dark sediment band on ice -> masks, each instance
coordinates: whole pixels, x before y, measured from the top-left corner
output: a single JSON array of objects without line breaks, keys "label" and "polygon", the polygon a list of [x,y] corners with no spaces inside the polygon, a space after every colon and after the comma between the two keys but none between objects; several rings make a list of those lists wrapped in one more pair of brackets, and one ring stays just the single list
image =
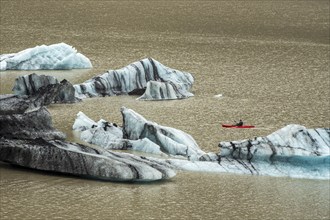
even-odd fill
[{"label": "dark sediment band on ice", "polygon": [[46,140],[60,139],[61,140],[65,139],[65,134],[61,132],[54,129],[52,123],[50,114],[44,106],[36,110],[19,114],[4,115],[0,114],[0,136],[5,138],[14,139],[29,139],[42,138]]},{"label": "dark sediment band on ice", "polygon": [[[139,95],[146,90],[148,81],[152,81],[172,83],[173,90],[177,90],[177,92],[184,95],[177,95],[181,98],[190,97],[192,94],[188,92],[192,87],[194,80],[190,73],[179,71],[165,66],[152,58],[148,58],[131,64],[121,69],[115,70],[111,70],[101,75],[95,77],[81,84],[74,85],[76,92],[76,97],[81,98],[100,96],[107,96],[131,94],[137,94]],[[175,95],[170,94],[172,98]]]},{"label": "dark sediment band on ice", "polygon": [[81,100],[75,97],[75,90],[72,84],[68,81],[64,79],[60,83],[54,76],[38,75],[34,73],[32,74],[26,75],[16,78],[15,83],[13,90],[14,94],[21,96],[27,95],[28,96],[34,96],[40,93],[40,89],[49,85],[54,85],[54,86],[58,85],[58,91],[55,95],[53,100],[57,103],[75,103]]},{"label": "dark sediment band on ice", "polygon": [[55,84],[49,84],[51,85],[44,86],[40,88],[39,89],[37,94],[29,96],[25,95],[17,96],[19,95],[8,94],[4,95],[0,95],[0,103],[1,101],[0,110],[0,115],[21,114],[32,111],[41,107],[44,106],[51,104],[57,95],[59,90],[59,85]]},{"label": "dark sediment band on ice", "polygon": [[42,138],[47,140],[58,139],[64,139],[65,137],[64,133],[58,131],[53,127],[50,113],[48,111],[44,106],[50,104],[58,93],[59,88],[59,84],[51,84],[39,88],[39,93],[30,97],[26,96],[8,95],[0,95],[0,136],[13,139],[29,139]]},{"label": "dark sediment band on ice", "polygon": [[248,140],[227,142],[220,142],[219,147],[221,148],[217,158],[213,153],[208,156],[204,155],[205,162],[197,161],[192,162],[188,161],[173,159],[167,159],[166,161],[178,169],[191,171],[216,172],[224,172],[240,174],[261,175],[299,178],[318,179],[330,180],[330,128],[307,129],[299,125],[289,125],[265,137],[259,137],[252,140]]},{"label": "dark sediment band on ice", "polygon": [[[173,168],[192,171],[225,172],[259,175],[284,176],[318,179],[330,179],[330,128],[307,129],[299,125],[289,125],[265,137],[260,137],[249,140],[226,142],[219,143],[220,153],[206,153],[201,150],[193,138],[188,134],[177,129],[163,126],[147,120],[142,116],[130,109],[122,107],[123,124],[122,128],[113,123],[102,120],[95,122],[80,112],[73,128],[82,131],[81,136],[83,140],[104,147],[99,149],[64,141],[65,135],[53,127],[50,114],[44,106],[54,102],[72,103],[77,101],[77,97],[86,98],[86,97],[127,94],[134,95],[142,95],[139,100],[162,100],[187,98],[193,96],[189,91],[194,81],[191,74],[166,67],[154,59],[148,58],[131,64],[119,70],[111,70],[104,74],[93,78],[81,84],[73,86],[68,81],[64,80],[59,83],[55,77],[32,74],[18,78],[14,87],[15,95],[0,95],[0,160],[6,162],[35,169],[113,181],[151,181],[172,178],[175,174]],[[34,62],[35,57],[26,62],[14,63],[32,53],[28,50],[21,54],[0,55],[0,69],[13,68],[23,69]],[[136,150],[160,155],[170,159],[158,159],[108,151],[109,149]],[[66,58],[65,62],[55,64],[56,68],[65,68],[72,60]],[[47,63],[37,67],[53,69],[54,64]],[[36,57],[46,58],[42,54],[37,53]],[[67,47],[60,44],[61,48]],[[43,49],[39,47],[38,52]]]},{"label": "dark sediment band on ice", "polygon": [[39,89],[43,86],[60,84],[59,92],[54,99],[54,102],[59,103],[74,103],[78,101],[82,98],[98,96],[107,96],[127,94],[130,95],[143,95],[137,100],[163,100],[182,99],[191,97],[194,95],[188,91],[192,86],[194,79],[190,73],[183,72],[166,67],[157,61],[151,58],[149,58],[131,64],[119,70],[112,70],[102,75],[93,78],[81,84],[73,85],[65,79],[59,83],[55,77],[42,75],[33,74],[21,76],[16,79],[13,90],[15,95],[26,95],[31,96],[39,93]]},{"label": "dark sediment band on ice", "polygon": [[[227,142],[220,142],[219,147],[220,147],[221,165],[228,164],[237,164],[237,167],[253,174],[299,177],[307,178],[330,179],[330,173],[329,169],[330,163],[330,128],[325,128],[307,129],[303,126],[299,125],[291,124],[265,137],[259,137],[252,140],[248,140]],[[235,172],[244,172],[239,170]]]},{"label": "dark sediment band on ice", "polygon": [[100,149],[97,150],[83,145],[61,141],[59,140],[47,141],[43,139],[24,140],[20,139],[6,139],[0,138],[0,160],[9,163],[39,170],[57,172],[90,178],[103,180],[132,182],[133,181],[151,181],[164,179],[168,179],[175,176],[175,172],[171,169],[171,165],[166,163],[128,154],[118,153],[114,153]]},{"label": "dark sediment band on ice", "polygon": [[[0,111],[0,161],[35,169],[39,170],[56,172],[98,179],[114,181],[152,181],[172,178],[175,174],[175,172],[170,164],[148,158],[135,156],[130,154],[110,152],[103,149],[96,149],[82,145],[63,141],[65,135],[53,128],[50,114],[44,106],[42,102],[36,102],[40,105],[30,104],[35,100],[27,98],[18,97],[14,95],[5,95],[0,97],[1,106]],[[43,96],[51,96],[50,92],[45,92]],[[54,88],[57,86],[51,85],[46,86]]]},{"label": "dark sediment band on ice", "polygon": [[183,89],[178,85],[172,82],[165,82],[149,81],[147,84],[146,90],[144,94],[140,97],[139,96],[138,100],[168,100],[181,99],[188,98],[194,96],[193,94],[189,92],[185,89]]},{"label": "dark sediment band on ice", "polygon": [[235,159],[241,159],[248,160],[252,162],[258,160],[264,160],[272,162],[279,157],[304,156],[309,156],[314,157],[319,156],[330,155],[330,128],[324,128],[308,129],[303,126],[291,124],[265,137],[259,137],[252,140],[248,140],[228,142],[220,142],[219,145],[221,149],[221,155],[231,157]]},{"label": "dark sediment band on ice", "polygon": [[266,137],[261,137],[250,140],[223,142],[219,144],[221,148],[219,153],[210,152],[206,153],[200,150],[192,137],[177,129],[161,126],[153,122],[148,121],[137,113],[130,109],[122,108],[123,120],[123,128],[116,127],[111,123],[102,120],[95,122],[81,112],[77,116],[73,129],[82,131],[81,138],[87,142],[100,146],[106,149],[112,149],[133,150],[172,157],[176,155],[184,156],[179,159],[169,159],[163,160],[180,170],[211,172],[227,172],[241,174],[263,175],[276,176],[286,176],[300,178],[323,179],[330,179],[330,172],[329,168],[330,164],[330,145],[329,128],[306,129],[305,127],[298,125],[289,125],[273,133]]}]

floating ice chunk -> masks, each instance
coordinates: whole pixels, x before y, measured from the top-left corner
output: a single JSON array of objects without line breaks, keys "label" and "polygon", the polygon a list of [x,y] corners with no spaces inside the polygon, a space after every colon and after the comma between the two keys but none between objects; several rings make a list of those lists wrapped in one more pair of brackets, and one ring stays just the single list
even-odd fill
[{"label": "floating ice chunk", "polygon": [[155,122],[147,121],[144,117],[132,110],[124,107],[120,108],[123,116],[124,125],[123,123],[123,133],[125,138],[132,140],[137,140],[142,138],[146,138],[158,145],[163,152],[172,155],[181,155],[187,157],[194,157],[198,158],[204,154],[206,154],[200,148],[192,136],[180,130],[173,128],[159,125]]},{"label": "floating ice chunk", "polygon": [[79,112],[73,126],[73,130],[83,131],[81,134],[81,139],[89,143],[97,145],[107,149],[135,150],[147,153],[161,154],[167,154],[173,156],[181,155],[192,160],[199,160],[200,157],[204,155],[203,160],[211,160],[210,155],[206,157],[205,153],[199,147],[194,139],[188,134],[180,130],[174,128],[162,126],[150,121],[148,121],[142,116],[130,109],[124,107],[120,110],[123,116],[123,128],[115,126],[114,124],[101,120],[97,123],[90,119],[83,113]]},{"label": "floating ice chunk", "polygon": [[70,82],[65,79],[60,82],[53,76],[42,75],[38,75],[34,73],[32,74],[20,76],[17,79],[16,77],[14,86],[12,90],[15,95],[22,96],[27,96],[31,97],[32,96],[39,95],[41,91],[40,90],[50,86],[57,87],[56,92],[54,99],[54,102],[59,103],[73,103],[81,101],[75,97],[75,91],[73,86]]},{"label": "floating ice chunk", "polygon": [[8,54],[4,54],[0,55],[0,70],[24,70],[55,69],[80,69],[91,68],[92,65],[89,59],[83,55],[77,52],[77,50],[71,46],[64,43],[60,43],[58,44],[37,46],[33,48],[29,48],[17,53]]},{"label": "floating ice chunk", "polygon": [[218,94],[213,96],[215,97],[213,98],[218,98],[219,99],[223,98],[223,94]]},{"label": "floating ice chunk", "polygon": [[278,176],[285,176],[303,178],[330,179],[330,151],[330,128],[307,129],[303,126],[299,125],[291,124],[265,137],[259,137],[252,140],[247,140],[227,142],[220,142],[219,147],[221,147],[221,166],[226,167],[229,172],[239,173],[244,172],[249,172],[252,174]]},{"label": "floating ice chunk", "polygon": [[[112,70],[88,80],[83,83],[74,85],[76,92],[76,97],[83,98],[99,96],[109,96],[126,94],[139,95],[143,94],[147,87],[147,82],[152,81],[163,82],[171,82],[177,88],[179,88],[181,94],[186,94],[186,96],[191,96],[193,95],[187,91],[192,87],[194,80],[193,76],[189,73],[173,69],[165,66],[152,58],[148,58],[133,63],[123,68],[116,70]],[[171,97],[174,98],[173,92],[171,92]],[[183,98],[181,95],[179,98]]]}]

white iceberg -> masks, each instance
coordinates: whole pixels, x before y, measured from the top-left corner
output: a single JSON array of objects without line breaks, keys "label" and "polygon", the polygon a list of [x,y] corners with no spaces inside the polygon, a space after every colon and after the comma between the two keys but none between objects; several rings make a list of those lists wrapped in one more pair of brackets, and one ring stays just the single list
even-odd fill
[{"label": "white iceberg", "polygon": [[148,121],[142,116],[130,109],[123,107],[121,110],[123,117],[123,128],[114,125],[113,123],[107,122],[101,119],[98,123],[95,122],[83,113],[79,112],[73,126],[73,130],[82,131],[80,138],[86,142],[100,146],[106,149],[111,149],[134,150],[161,155],[182,156],[192,160],[196,160],[205,154],[199,147],[194,139],[189,134],[177,129],[159,125],[153,122]]},{"label": "white iceberg", "polygon": [[172,155],[179,155],[193,159],[197,159],[205,154],[200,148],[192,136],[180,130],[173,128],[159,125],[155,122],[147,121],[144,117],[132,110],[124,107],[121,107],[121,112],[123,116],[123,130],[124,138],[132,140],[137,140],[143,138],[147,138],[151,141],[160,146],[160,149],[165,153]]},{"label": "white iceberg", "polygon": [[71,46],[64,43],[60,43],[58,44],[37,46],[33,48],[29,48],[17,53],[8,54],[4,54],[0,55],[0,71],[9,70],[42,70],[75,69],[83,69],[92,68],[92,65],[89,59],[80,53],[78,53],[76,49]]}]

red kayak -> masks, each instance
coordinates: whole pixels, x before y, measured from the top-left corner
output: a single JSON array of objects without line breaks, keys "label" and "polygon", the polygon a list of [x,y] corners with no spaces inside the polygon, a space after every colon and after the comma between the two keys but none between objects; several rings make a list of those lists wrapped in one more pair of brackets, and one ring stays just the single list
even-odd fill
[{"label": "red kayak", "polygon": [[229,124],[222,124],[222,127],[227,128],[255,128],[255,126],[251,125],[244,125],[240,126]]}]

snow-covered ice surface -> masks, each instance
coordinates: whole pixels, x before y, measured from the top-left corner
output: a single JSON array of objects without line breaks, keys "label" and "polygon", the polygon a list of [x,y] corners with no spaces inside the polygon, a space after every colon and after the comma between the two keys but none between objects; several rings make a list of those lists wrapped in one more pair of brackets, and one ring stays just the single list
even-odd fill
[{"label": "snow-covered ice surface", "polygon": [[[164,87],[164,92],[154,86],[150,87],[148,91],[152,90],[158,93],[158,95],[149,93],[144,96],[153,97],[153,100],[169,99],[168,94],[171,100],[176,96],[179,98],[186,98],[193,95],[187,91],[192,87],[194,80],[193,76],[189,73],[173,69],[165,66],[159,62],[151,58],[147,58],[140,61],[135,62],[123,68],[116,70],[112,70],[88,80],[83,83],[74,85],[76,92],[76,97],[81,98],[100,96],[106,96],[134,94],[141,94],[145,92],[148,81],[153,81],[165,83],[172,83],[171,88],[165,84],[158,87]],[[167,91],[165,87],[168,87],[169,91]],[[160,95],[162,91],[164,95]],[[177,89],[174,94],[174,89]]]},{"label": "snow-covered ice surface", "polygon": [[71,46],[64,43],[57,43],[59,44],[37,46],[33,48],[29,48],[24,50],[17,53],[7,54],[0,54],[0,71],[9,70],[40,70],[73,69],[83,69],[92,68],[92,64],[88,58],[80,53],[78,53],[76,49]]}]

